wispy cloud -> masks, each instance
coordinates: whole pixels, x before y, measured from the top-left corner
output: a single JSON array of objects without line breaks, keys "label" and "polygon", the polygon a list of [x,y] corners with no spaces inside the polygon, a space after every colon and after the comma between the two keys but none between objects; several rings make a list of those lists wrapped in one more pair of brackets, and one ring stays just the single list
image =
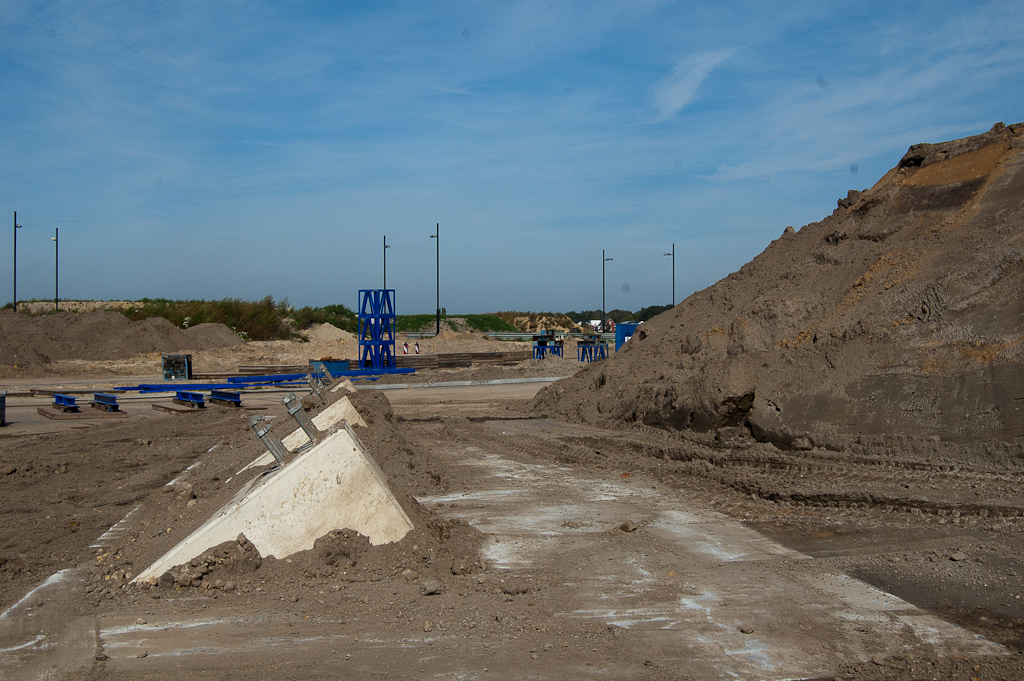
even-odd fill
[{"label": "wispy cloud", "polygon": [[657,122],[663,122],[671,118],[693,101],[701,85],[716,67],[727,59],[735,52],[731,49],[722,49],[689,55],[674,67],[671,72],[656,85],[652,95],[653,103],[658,112]]},{"label": "wispy cloud", "polygon": [[[995,0],[979,7],[946,3],[925,8],[881,0],[826,3],[714,3],[518,0],[500,5],[459,0],[433,5],[404,0],[387,3],[210,3],[199,0],[154,4],[8,1],[0,18],[0,86],[14,105],[0,108],[0,213],[16,210],[27,231],[19,235],[20,291],[41,296],[51,284],[52,242],[31,235],[58,224],[72,256],[61,262],[62,289],[86,296],[286,296],[298,303],[353,302],[349,293],[379,280],[379,234],[389,235],[388,280],[402,289],[402,311],[433,310],[434,299],[422,253],[435,222],[442,222],[442,303],[456,310],[597,307],[602,247],[615,255],[610,292],[628,280],[632,297],[607,302],[632,309],[667,300],[665,277],[649,265],[673,242],[693,260],[692,286],[702,288],[763,248],[785,226],[823,217],[854,178],[862,188],[894,164],[908,144],[979,132],[996,120],[1024,120],[1016,84],[1024,77],[1023,18],[1019,0]],[[346,266],[327,287],[315,277],[270,277],[246,264],[266,257],[266,243],[284,267],[344,243]],[[581,263],[580,284],[552,289],[540,273],[564,268],[566,248]],[[198,244],[187,263],[165,253],[164,242],[182,234]],[[95,272],[122,271],[125,262],[140,263],[127,277],[96,277]],[[181,278],[183,266],[210,276]]]}]

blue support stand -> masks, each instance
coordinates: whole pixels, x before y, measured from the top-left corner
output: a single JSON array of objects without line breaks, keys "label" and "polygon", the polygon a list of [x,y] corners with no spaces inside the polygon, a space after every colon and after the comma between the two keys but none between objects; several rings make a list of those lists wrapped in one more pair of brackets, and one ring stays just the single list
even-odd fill
[{"label": "blue support stand", "polygon": [[52,395],[54,399],[53,406],[61,411],[73,413],[79,411],[75,397],[68,395],[56,393]]},{"label": "blue support stand", "polygon": [[563,356],[563,340],[557,339],[553,330],[541,330],[538,335],[534,336],[533,355],[533,359],[543,359],[550,355],[561,357]]},{"label": "blue support stand", "polygon": [[391,289],[359,290],[358,325],[359,369],[386,369],[396,367],[395,350],[395,290]]},{"label": "blue support stand", "polygon": [[588,363],[597,361],[602,359],[606,359],[608,355],[608,348],[606,344],[600,343],[584,343],[580,342],[577,346],[578,361]]},{"label": "blue support stand", "polygon": [[182,390],[176,390],[176,397],[172,399],[172,402],[193,408],[205,408],[205,402],[203,394],[198,392]]},{"label": "blue support stand", "polygon": [[95,393],[93,401],[90,402],[90,406],[94,408],[110,412],[119,412],[119,406],[115,395],[103,393]]}]

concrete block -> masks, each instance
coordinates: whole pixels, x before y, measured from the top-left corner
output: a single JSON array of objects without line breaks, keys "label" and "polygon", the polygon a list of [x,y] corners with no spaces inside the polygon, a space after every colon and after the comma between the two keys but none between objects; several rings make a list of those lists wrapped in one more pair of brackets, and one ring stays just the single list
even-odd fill
[{"label": "concrete block", "polygon": [[350,379],[345,379],[345,380],[336,385],[330,389],[330,392],[335,393],[340,392],[351,393],[355,393],[356,389],[354,385]]},{"label": "concrete block", "polygon": [[376,545],[399,541],[414,526],[390,490],[382,472],[348,428],[342,428],[305,453],[288,462],[283,468],[257,479],[250,489],[245,490],[203,525],[139,575],[135,581],[156,579],[170,568],[188,561],[210,548],[243,534],[252,542],[262,556],[272,555],[279,559],[312,547],[317,538],[334,529],[350,528],[366,536]]}]

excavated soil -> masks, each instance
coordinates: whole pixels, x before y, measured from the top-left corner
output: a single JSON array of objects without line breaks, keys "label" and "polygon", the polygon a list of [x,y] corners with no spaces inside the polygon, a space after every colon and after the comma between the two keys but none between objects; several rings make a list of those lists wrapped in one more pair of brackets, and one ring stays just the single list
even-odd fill
[{"label": "excavated soil", "polygon": [[[594,618],[566,618],[570,593],[581,580],[598,579],[605,560],[628,563],[665,549],[641,505],[600,517],[566,521],[526,515],[519,522],[557,538],[593,528],[601,546],[578,568],[578,555],[546,565],[494,564],[486,545],[496,540],[475,528],[473,496],[476,452],[490,452],[526,470],[554,470],[589,481],[598,497],[615,487],[721,513],[811,558],[817,568],[852,575],[1007,648],[1009,655],[955,657],[916,649],[855,663],[834,663],[827,678],[888,681],[939,678],[1019,679],[1023,673],[1024,520],[1019,517],[1019,482],[1001,448],[963,454],[956,444],[909,438],[897,449],[867,436],[852,451],[780,450],[738,429],[731,438],[635,425],[599,429],[537,419],[527,401],[507,402],[484,412],[459,404],[434,406],[434,417],[401,419],[387,391],[362,390],[349,397],[367,423],[354,431],[380,466],[416,529],[396,544],[377,546],[343,526],[320,538],[312,549],[281,559],[259,555],[243,535],[167,572],[155,585],[131,585],[132,577],[191,532],[231,498],[241,479],[238,472],[264,451],[246,424],[249,413],[213,409],[185,416],[104,422],[70,433],[0,440],[0,510],[10,521],[0,526],[0,611],[9,607],[60,569],[78,576],[65,595],[54,601],[44,591],[24,602],[32,621],[90,622],[103,634],[96,649],[64,670],[63,678],[235,678],[238,673],[275,678],[413,678],[424,669],[469,670],[469,677],[511,678],[718,678],[671,663],[638,632]],[[226,623],[238,620],[246,638],[281,642],[236,658],[223,653],[238,645]],[[701,593],[702,572],[670,564],[685,581],[683,594]],[[565,502],[556,489],[525,483],[552,510]],[[30,658],[0,652],[0,666],[19,658],[27,679],[38,676]],[[748,564],[777,576],[805,568],[769,562]],[[179,654],[162,650],[160,639],[191,641]],[[800,614],[781,608],[771,616],[789,623]],[[141,636],[140,647],[126,651],[117,640]],[[281,407],[263,413],[285,419]],[[312,658],[302,651],[320,645]]]},{"label": "excavated soil", "polygon": [[591,423],[630,422],[681,430],[744,427],[757,439],[788,447],[797,439],[825,444],[832,436],[913,435],[967,443],[992,440],[1020,443],[1023,437],[1024,315],[1020,304],[1024,273],[1024,125],[998,126],[987,133],[959,141],[913,146],[896,167],[869,190],[851,192],[828,218],[785,233],[738,271],[646,323],[611,361],[587,368],[570,381],[541,393],[536,405],[547,412]]},{"label": "excavated soil", "polygon": [[118,360],[150,352],[159,366],[159,354],[183,352],[199,349],[234,347],[242,344],[241,340],[223,324],[202,324],[186,329],[179,329],[166,319],[154,317],[134,323],[119,313],[106,311],[79,314],[63,311],[50,315],[34,316],[3,310],[0,314],[0,369],[5,377],[38,375],[52,369],[62,361],[103,361]]}]

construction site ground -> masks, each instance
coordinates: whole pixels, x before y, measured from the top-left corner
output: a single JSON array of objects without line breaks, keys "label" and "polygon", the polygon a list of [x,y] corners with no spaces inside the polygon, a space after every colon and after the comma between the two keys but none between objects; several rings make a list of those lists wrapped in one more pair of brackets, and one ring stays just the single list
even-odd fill
[{"label": "construction site ground", "polygon": [[[0,444],[0,678],[97,679],[263,678],[580,679],[1024,679],[1023,519],[1012,511],[1021,479],[1014,473],[948,463],[948,451],[927,458],[893,446],[891,456],[848,457],[822,449],[783,452],[753,441],[638,427],[603,429],[545,419],[528,405],[537,391],[573,368],[569,360],[509,367],[430,372],[361,385],[356,404],[373,422],[358,431],[376,460],[406,462],[391,482],[398,495],[406,495],[418,529],[393,547],[370,547],[341,532],[332,551],[322,548],[195,581],[191,585],[133,586],[130,578],[222,506],[234,476],[262,450],[243,422],[252,413],[282,417],[281,390],[244,395],[244,410],[216,407],[177,416],[152,409],[152,403],[170,403],[168,394],[121,397],[128,418],[47,419],[37,413],[47,396],[10,397]],[[72,376],[6,382],[6,389],[110,387],[126,377]],[[793,491],[813,477],[815,491]]]}]

